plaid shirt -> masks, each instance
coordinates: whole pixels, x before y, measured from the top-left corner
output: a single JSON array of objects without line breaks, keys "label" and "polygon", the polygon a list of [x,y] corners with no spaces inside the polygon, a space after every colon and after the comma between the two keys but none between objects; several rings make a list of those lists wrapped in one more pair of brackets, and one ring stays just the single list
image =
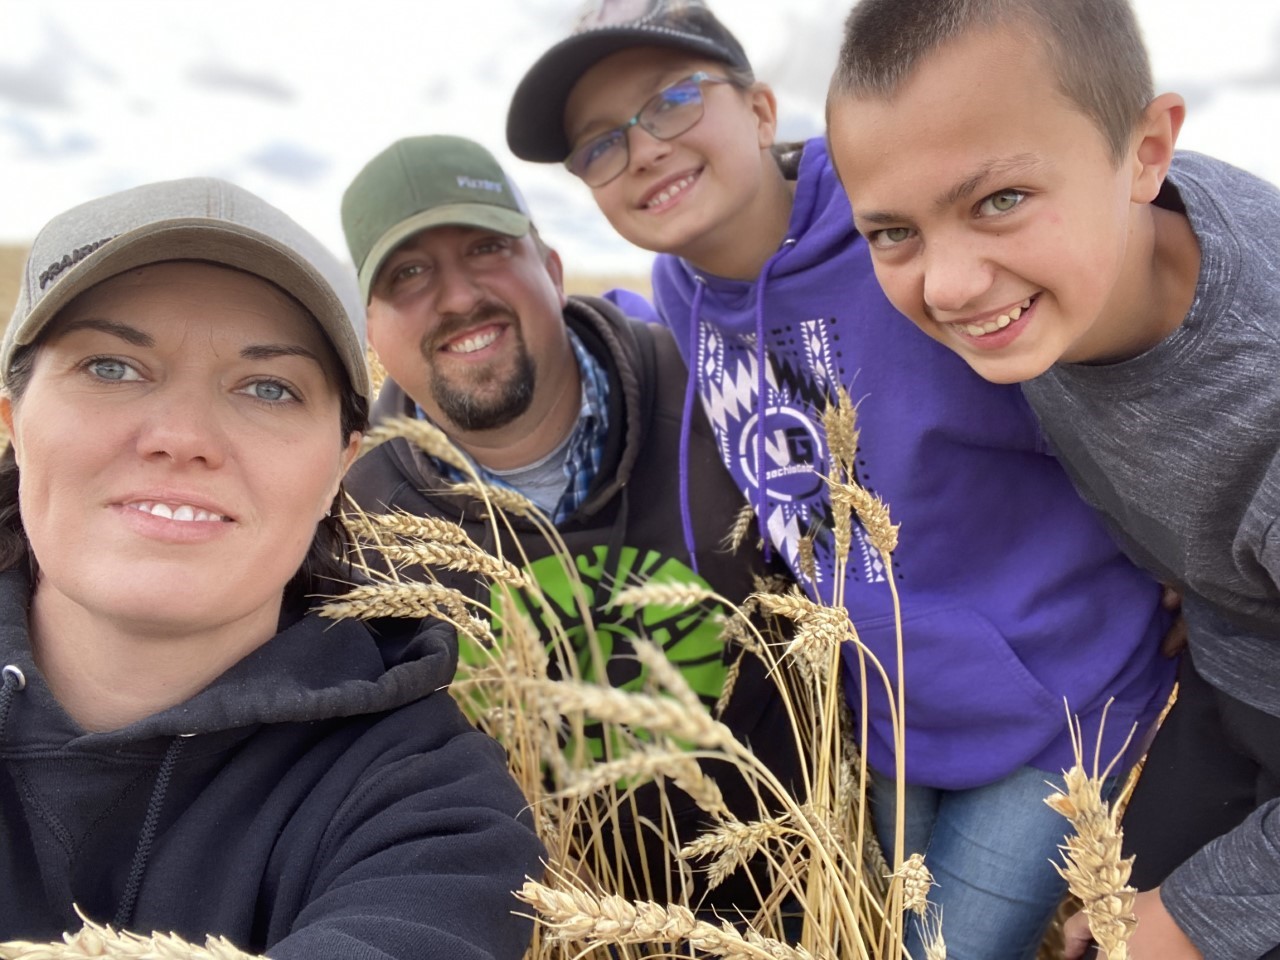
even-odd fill
[{"label": "plaid shirt", "polygon": [[[572,330],[567,330],[568,337],[578,363],[582,388],[581,408],[575,428],[569,439],[564,464],[567,485],[552,518],[554,524],[559,525],[571,516],[585,499],[600,467],[608,431],[608,403],[610,384],[604,367],[591,353]],[[453,482],[463,482],[469,478],[452,466],[431,457],[440,473]],[[483,481],[495,486],[514,489],[509,483],[472,461]],[[421,407],[415,405],[419,419],[428,419]]]}]

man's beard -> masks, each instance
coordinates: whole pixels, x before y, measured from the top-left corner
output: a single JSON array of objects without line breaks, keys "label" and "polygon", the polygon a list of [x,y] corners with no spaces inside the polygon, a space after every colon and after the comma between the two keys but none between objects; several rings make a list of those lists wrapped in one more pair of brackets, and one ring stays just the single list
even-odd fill
[{"label": "man's beard", "polygon": [[[509,310],[486,305],[455,326],[461,330],[497,316],[509,317],[512,321],[504,335],[515,337],[516,352],[514,366],[504,382],[498,384],[499,372],[487,371],[468,383],[453,383],[439,371],[434,362],[438,353],[433,343],[424,342],[422,348],[424,357],[432,370],[430,388],[433,400],[444,416],[460,430],[471,432],[495,429],[509,424],[528,410],[533,399],[536,376],[536,368],[523,340],[522,332]],[[498,392],[491,394],[474,388],[498,385]],[[453,335],[438,330],[434,343]]]}]

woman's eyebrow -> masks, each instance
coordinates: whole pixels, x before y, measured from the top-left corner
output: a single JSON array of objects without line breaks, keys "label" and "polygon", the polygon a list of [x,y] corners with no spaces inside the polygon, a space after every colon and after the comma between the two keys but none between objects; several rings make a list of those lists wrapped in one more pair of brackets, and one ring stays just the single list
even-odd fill
[{"label": "woman's eyebrow", "polygon": [[241,349],[240,356],[245,359],[256,360],[270,359],[285,356],[297,356],[310,359],[323,366],[320,357],[313,351],[303,346],[295,344],[257,344],[247,346]]},{"label": "woman's eyebrow", "polygon": [[80,318],[66,323],[56,335],[60,337],[80,329],[88,329],[97,330],[117,337],[134,346],[147,348],[155,346],[155,341],[149,334],[125,324],[115,321],[97,318]]}]

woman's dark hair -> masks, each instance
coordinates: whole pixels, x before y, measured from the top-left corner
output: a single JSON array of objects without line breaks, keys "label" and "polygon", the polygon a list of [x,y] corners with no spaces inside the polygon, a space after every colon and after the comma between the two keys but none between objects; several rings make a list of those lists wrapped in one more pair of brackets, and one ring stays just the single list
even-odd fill
[{"label": "woman's dark hair", "polygon": [[[285,587],[284,604],[288,607],[306,606],[309,597],[318,594],[331,594],[351,582],[350,540],[338,516],[345,492],[341,485],[328,513],[321,521],[300,567]],[[19,471],[12,445],[8,444],[0,460],[0,571],[7,570],[24,560],[35,563],[21,518],[19,499]],[[352,388],[345,368],[334,356],[333,366],[340,377],[340,444],[345,446],[352,432],[364,432],[368,424],[368,402]],[[16,406],[30,383],[36,353],[43,340],[42,336],[36,342],[15,351],[5,380],[7,393]]]}]

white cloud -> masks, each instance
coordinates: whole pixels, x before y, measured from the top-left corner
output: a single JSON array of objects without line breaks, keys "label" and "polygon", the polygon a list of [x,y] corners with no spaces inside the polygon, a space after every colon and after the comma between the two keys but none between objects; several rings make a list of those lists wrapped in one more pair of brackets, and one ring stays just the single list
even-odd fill
[{"label": "white cloud", "polygon": [[[231,178],[282,207],[340,253],[344,248],[337,214],[341,191],[369,157],[400,136],[450,132],[477,139],[505,161],[529,198],[541,225],[574,271],[643,270],[649,258],[612,235],[584,190],[556,165],[533,165],[511,160],[503,138],[508,97],[526,68],[568,29],[578,0],[491,0],[484,4],[375,0],[344,4],[223,0],[218,4],[133,0],[93,4],[66,0],[5,0],[5,42],[0,52],[0,240],[27,241],[50,215],[93,196],[151,180],[206,174]],[[1280,106],[1280,7],[1271,0],[1137,0],[1160,86],[1186,87],[1192,107],[1182,141],[1280,182],[1280,156],[1269,140]],[[716,11],[743,42],[760,76],[778,89],[785,135],[799,136],[820,131],[822,102],[848,3],[835,0],[720,0]]]}]

